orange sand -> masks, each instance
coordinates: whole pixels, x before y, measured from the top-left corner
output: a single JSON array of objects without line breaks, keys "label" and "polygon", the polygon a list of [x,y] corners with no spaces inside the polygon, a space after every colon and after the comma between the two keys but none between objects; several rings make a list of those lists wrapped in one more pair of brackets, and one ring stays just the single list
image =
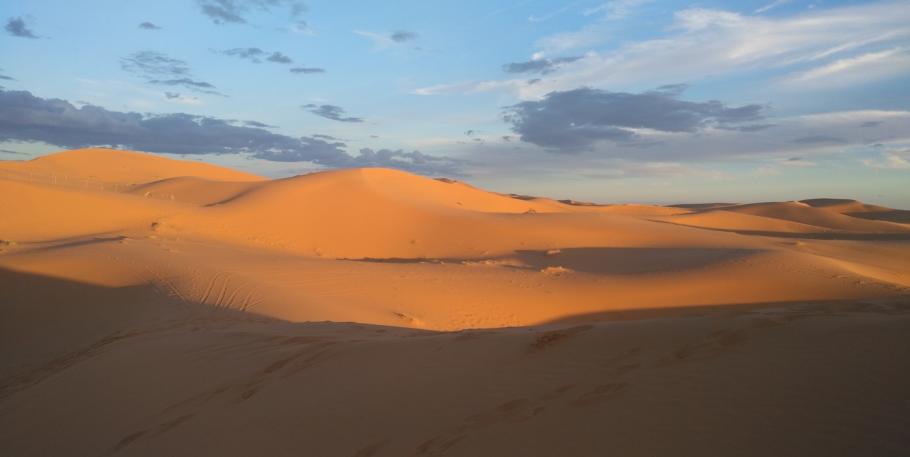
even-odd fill
[{"label": "orange sand", "polygon": [[491,193],[460,182],[430,179],[388,169],[339,170],[273,180],[201,163],[105,149],[85,149],[0,165],[0,446],[9,455],[772,455],[897,455],[908,450],[910,357],[910,225],[900,222],[901,210],[834,199],[718,206],[578,205]]}]

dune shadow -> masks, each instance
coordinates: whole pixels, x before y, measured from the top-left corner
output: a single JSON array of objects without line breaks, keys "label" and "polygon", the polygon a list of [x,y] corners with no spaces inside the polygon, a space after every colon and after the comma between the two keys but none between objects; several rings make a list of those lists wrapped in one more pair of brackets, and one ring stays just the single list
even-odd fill
[{"label": "dune shadow", "polygon": [[119,235],[113,235],[109,236],[94,236],[90,238],[81,237],[77,239],[69,239],[41,242],[46,245],[28,249],[28,253],[33,253],[46,251],[50,251],[75,247],[123,241],[128,239],[128,236]]},{"label": "dune shadow", "polygon": [[887,211],[858,212],[844,213],[848,216],[869,220],[875,220],[899,223],[910,224],[910,211],[906,210],[891,210]]},{"label": "dune shadow", "polygon": [[694,227],[709,230],[719,231],[751,236],[761,236],[783,238],[846,241],[906,241],[910,240],[910,233],[861,233],[839,232],[821,232],[803,233],[745,230],[719,229],[714,228]]},{"label": "dune shadow", "polygon": [[674,270],[704,267],[716,263],[754,255],[762,251],[757,249],[717,248],[701,247],[697,248],[671,247],[578,247],[571,248],[544,250],[518,250],[511,254],[502,256],[475,258],[372,258],[341,259],[350,261],[397,264],[450,264],[495,263],[500,264],[504,267],[525,270],[543,271],[561,268],[582,273],[612,275],[632,275]]},{"label": "dune shadow", "polygon": [[842,315],[856,313],[864,314],[897,315],[905,316],[910,314],[910,295],[896,295],[887,297],[838,299],[773,301],[748,303],[694,304],[680,306],[618,309],[562,316],[539,323],[533,326],[565,326],[603,322],[624,321],[633,321],[670,318],[696,318],[710,316],[718,317],[743,315],[748,313],[777,311],[794,314],[795,318]]},{"label": "dune shadow", "polygon": [[781,238],[847,241],[906,241],[910,240],[910,232],[883,232],[879,233],[871,232],[840,232],[836,231],[826,232],[812,232],[806,233],[750,230],[730,229],[689,225],[665,220],[649,219],[651,222],[662,223],[684,227],[719,232],[732,233],[749,236],[760,236]]},{"label": "dune shadow", "polygon": [[554,251],[522,250],[516,251],[515,257],[530,268],[537,270],[561,267],[582,273],[617,275],[629,275],[704,267],[715,263],[722,262],[757,254],[762,250],[751,249],[723,248],[643,247],[583,247],[579,248],[567,248]]},{"label": "dune shadow", "polygon": [[667,205],[667,207],[676,208],[688,209],[697,212],[709,211],[731,206],[736,206],[738,203],[695,203],[693,204],[681,204]]}]

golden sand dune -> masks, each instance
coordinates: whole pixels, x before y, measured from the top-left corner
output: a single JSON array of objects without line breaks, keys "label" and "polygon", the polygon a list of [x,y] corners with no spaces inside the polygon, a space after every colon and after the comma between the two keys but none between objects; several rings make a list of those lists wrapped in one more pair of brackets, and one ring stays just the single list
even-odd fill
[{"label": "golden sand dune", "polygon": [[[687,214],[680,214],[662,220],[678,224],[725,230],[757,232],[795,233],[888,234],[900,235],[910,233],[910,226],[900,223],[900,217],[893,217],[903,211],[879,206],[863,204],[854,200],[815,199],[804,202],[776,202],[735,205],[711,206],[696,209]],[[821,204],[832,200],[837,203]]]},{"label": "golden sand dune", "polygon": [[0,448],[11,455],[282,455],[371,456],[436,455],[900,455],[908,449],[910,357],[910,225],[850,214],[892,214],[899,210],[843,200],[666,207],[643,205],[589,205],[492,193],[455,181],[430,179],[388,169],[340,170],[272,180],[195,162],[176,161],[139,153],[87,148],[24,162],[0,162]]},{"label": "golden sand dune", "polygon": [[260,180],[264,178],[251,174],[195,161],[185,161],[169,159],[142,153],[101,148],[88,148],[61,152],[40,157],[27,161],[0,161],[0,176],[45,181],[57,179],[55,184],[62,185],[68,184],[89,186],[95,183],[130,185],[146,183],[157,180],[175,177],[196,177],[227,181],[239,181]]},{"label": "golden sand dune", "polygon": [[847,199],[814,199],[801,201],[804,203],[834,211],[850,216],[865,219],[878,220],[902,223],[910,223],[910,211],[894,209],[876,205],[870,205],[855,200]]},{"label": "golden sand dune", "polygon": [[827,229],[857,232],[883,232],[906,231],[908,227],[882,222],[855,218],[841,214],[837,211],[827,208],[819,208],[800,202],[776,202],[774,203],[759,203],[733,206],[724,208],[725,211],[735,212],[791,221]]},{"label": "golden sand dune", "polygon": [[131,186],[128,190],[129,193],[149,198],[168,200],[188,203],[201,206],[213,205],[233,198],[258,186],[262,185],[262,181],[221,181],[192,176],[182,176],[169,178]]}]

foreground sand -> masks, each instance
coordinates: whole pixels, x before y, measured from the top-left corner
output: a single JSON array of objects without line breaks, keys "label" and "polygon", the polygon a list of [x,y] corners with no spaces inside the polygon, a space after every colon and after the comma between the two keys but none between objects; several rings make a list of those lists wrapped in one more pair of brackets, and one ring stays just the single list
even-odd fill
[{"label": "foreground sand", "polygon": [[910,300],[910,228],[907,212],[846,200],[666,207],[635,205],[598,206],[489,193],[459,182],[428,179],[385,169],[344,170],[273,180],[194,162],[180,162],[137,153],[94,149],[66,152],[26,162],[0,162],[0,450],[9,455],[861,455],[905,455],[910,449]]}]

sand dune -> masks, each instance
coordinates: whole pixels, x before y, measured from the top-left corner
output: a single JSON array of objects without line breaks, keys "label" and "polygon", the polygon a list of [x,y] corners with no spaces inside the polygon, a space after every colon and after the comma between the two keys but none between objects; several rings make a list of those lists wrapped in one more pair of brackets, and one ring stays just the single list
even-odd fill
[{"label": "sand dune", "polygon": [[866,204],[855,200],[847,199],[814,199],[802,201],[808,204],[837,212],[848,216],[866,219],[877,220],[901,223],[905,224],[910,223],[910,211],[904,210],[898,210],[881,206]]},{"label": "sand dune", "polygon": [[0,161],[0,172],[4,178],[15,177],[23,179],[46,181],[55,179],[58,185],[91,185],[95,183],[127,185],[125,184],[142,184],[157,180],[175,177],[199,177],[213,180],[234,181],[247,181],[264,179],[255,175],[196,161],[174,160],[137,152],[114,150],[103,148],[86,148],[47,155],[26,161]]},{"label": "sand dune", "polygon": [[0,211],[4,216],[0,221],[0,239],[24,242],[65,240],[73,237],[122,232],[134,229],[147,230],[152,222],[177,210],[176,206],[160,201],[138,201],[134,197],[112,193],[103,193],[79,188],[75,189],[9,180],[0,180],[0,192],[4,196],[0,200]]},{"label": "sand dune", "polygon": [[[893,217],[901,211],[879,206],[865,204],[854,200],[832,199],[817,199],[798,202],[779,202],[697,207],[690,213],[661,219],[673,223],[708,228],[739,231],[790,233],[822,233],[827,232],[850,233],[881,233],[904,234],[910,233],[910,226],[900,224],[900,217]],[[893,221],[888,221],[888,215],[892,216]]]},{"label": "sand dune", "polygon": [[132,194],[151,198],[183,202],[201,206],[205,206],[217,204],[233,198],[260,185],[260,181],[221,181],[191,176],[183,176],[168,178],[132,186],[126,191]]},{"label": "sand dune", "polygon": [[0,447],[13,455],[319,455],[336,456],[469,455],[902,455],[910,448],[906,358],[910,355],[910,225],[856,215],[899,214],[899,210],[848,200],[822,199],[779,203],[688,205],[587,205],[488,192],[458,181],[430,179],[388,169],[339,170],[273,180],[208,165],[104,148],[63,152],[26,162],[0,162]]},{"label": "sand dune", "polygon": [[906,227],[875,221],[871,221],[849,217],[830,210],[810,206],[800,202],[779,202],[775,203],[758,203],[724,208],[725,211],[737,212],[741,213],[781,219],[829,229],[858,232],[874,232],[905,231]]}]

